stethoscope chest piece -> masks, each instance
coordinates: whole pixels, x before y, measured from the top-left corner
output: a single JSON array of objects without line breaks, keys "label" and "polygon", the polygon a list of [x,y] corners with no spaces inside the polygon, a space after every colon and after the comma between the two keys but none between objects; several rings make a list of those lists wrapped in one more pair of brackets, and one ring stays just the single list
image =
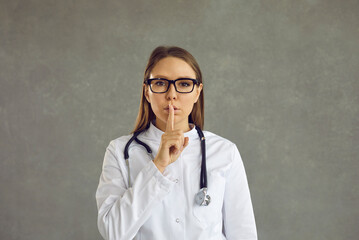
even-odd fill
[{"label": "stethoscope chest piece", "polygon": [[210,204],[211,200],[210,196],[207,193],[207,188],[203,188],[196,194],[195,199],[196,203],[201,206],[208,206]]}]

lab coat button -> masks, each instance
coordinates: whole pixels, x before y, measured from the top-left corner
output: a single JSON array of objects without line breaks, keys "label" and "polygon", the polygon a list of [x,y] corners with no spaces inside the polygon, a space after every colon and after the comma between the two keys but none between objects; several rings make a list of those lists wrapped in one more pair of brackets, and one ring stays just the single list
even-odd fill
[{"label": "lab coat button", "polygon": [[179,180],[177,179],[175,179],[175,183],[178,183]]},{"label": "lab coat button", "polygon": [[180,221],[179,217],[178,219],[177,217],[176,222],[179,223]]}]

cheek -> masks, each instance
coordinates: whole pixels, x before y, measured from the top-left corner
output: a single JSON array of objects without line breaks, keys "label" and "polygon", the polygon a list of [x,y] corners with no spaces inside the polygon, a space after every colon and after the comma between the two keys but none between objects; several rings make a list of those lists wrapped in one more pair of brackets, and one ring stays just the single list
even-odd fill
[{"label": "cheek", "polygon": [[161,100],[159,96],[157,95],[153,95],[153,94],[149,96],[151,101],[151,103],[150,103],[153,110],[155,111],[160,108],[161,104]]},{"label": "cheek", "polygon": [[184,105],[187,112],[190,113],[192,110],[194,104],[194,100],[193,97],[191,97],[183,99],[183,105]]}]

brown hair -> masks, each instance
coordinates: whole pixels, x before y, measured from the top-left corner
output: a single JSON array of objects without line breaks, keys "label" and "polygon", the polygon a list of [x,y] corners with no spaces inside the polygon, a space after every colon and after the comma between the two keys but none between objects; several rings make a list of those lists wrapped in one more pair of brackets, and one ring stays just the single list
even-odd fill
[{"label": "brown hair", "polygon": [[[152,52],[147,64],[144,74],[144,81],[149,78],[152,70],[158,62],[162,59],[166,57],[175,57],[179,58],[183,60],[190,65],[196,74],[196,79],[202,84],[202,74],[199,66],[197,62],[193,56],[189,52],[182,48],[174,46],[159,46]],[[139,132],[144,130],[149,127],[149,123],[156,118],[150,104],[147,100],[145,96],[145,86],[143,85],[138,115],[135,124],[133,131],[131,133]],[[203,88],[198,99],[198,100],[194,105],[192,111],[188,117],[189,123],[193,123],[197,126],[203,129],[204,121],[204,105]]]}]

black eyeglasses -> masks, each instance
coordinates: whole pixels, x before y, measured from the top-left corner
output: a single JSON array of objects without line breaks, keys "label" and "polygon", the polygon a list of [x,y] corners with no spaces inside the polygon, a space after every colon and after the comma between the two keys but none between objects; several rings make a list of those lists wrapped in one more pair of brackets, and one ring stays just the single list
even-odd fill
[{"label": "black eyeglasses", "polygon": [[187,78],[181,78],[174,80],[170,80],[163,78],[150,78],[152,79],[147,79],[143,82],[149,85],[152,92],[157,93],[163,93],[167,92],[170,86],[170,84],[174,84],[175,88],[176,91],[180,93],[189,93],[193,91],[195,85],[199,85],[199,81],[197,79]]}]

